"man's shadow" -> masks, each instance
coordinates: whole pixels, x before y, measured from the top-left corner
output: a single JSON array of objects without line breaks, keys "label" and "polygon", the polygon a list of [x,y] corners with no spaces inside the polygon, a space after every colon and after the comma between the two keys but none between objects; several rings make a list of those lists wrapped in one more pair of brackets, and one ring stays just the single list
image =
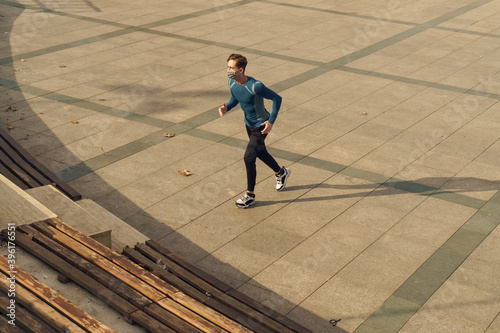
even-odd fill
[{"label": "man's shadow", "polygon": [[[273,205],[281,203],[300,202],[331,201],[340,199],[357,198],[368,196],[381,196],[394,195],[400,193],[414,193],[428,196],[429,195],[441,193],[451,193],[458,194],[474,192],[496,191],[500,190],[500,180],[493,181],[472,177],[444,178],[446,177],[427,177],[409,181],[392,178],[383,183],[361,184],[346,185],[342,184],[336,185],[337,184],[316,183],[304,185],[290,186],[283,191],[296,191],[320,189],[345,190],[359,190],[359,192],[324,196],[310,197],[300,197],[295,199],[260,201],[256,205],[263,206]],[[444,184],[438,188],[427,184]],[[395,192],[394,189],[398,189],[403,192]]]}]

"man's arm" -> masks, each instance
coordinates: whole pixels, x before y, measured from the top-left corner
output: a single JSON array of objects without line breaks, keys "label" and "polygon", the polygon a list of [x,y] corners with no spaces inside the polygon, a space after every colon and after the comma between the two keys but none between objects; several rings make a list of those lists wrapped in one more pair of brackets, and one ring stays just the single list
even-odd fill
[{"label": "man's arm", "polygon": [[255,93],[261,96],[266,99],[272,100],[273,102],[272,111],[270,115],[270,118],[268,119],[269,123],[274,124],[278,115],[282,101],[282,97],[272,90],[266,87],[263,83],[259,82],[255,84]]},{"label": "man's arm", "polygon": [[239,103],[238,101],[231,92],[231,97],[227,105],[224,102],[220,108],[219,106],[219,113],[221,117],[227,112],[231,110],[232,108],[236,107]]}]

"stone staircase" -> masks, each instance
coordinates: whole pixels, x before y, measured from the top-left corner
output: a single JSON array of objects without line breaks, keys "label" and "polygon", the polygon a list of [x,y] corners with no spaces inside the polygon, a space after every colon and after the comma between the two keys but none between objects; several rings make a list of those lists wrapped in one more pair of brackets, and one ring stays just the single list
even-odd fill
[{"label": "stone staircase", "polygon": [[[88,198],[74,202],[53,186],[49,185],[23,190],[5,177],[0,173],[0,231],[5,229],[10,225],[19,226],[57,217],[66,221],[70,225],[85,234],[116,251],[121,252],[126,245],[132,246],[139,242],[143,242],[150,239]],[[62,283],[58,281],[59,273],[38,259],[17,246],[15,254],[16,264],[36,278],[63,295],[76,305],[118,332],[125,333],[142,333],[146,331],[137,325],[131,325],[117,312],[94,295],[73,283]],[[8,250],[7,246],[0,246],[0,256],[6,256]]]},{"label": "stone staircase", "polygon": [[148,240],[147,237],[90,199],[84,199],[74,202],[51,185],[22,190],[4,176],[0,175],[0,229],[6,229],[9,223],[13,223],[17,226],[44,220],[50,218],[57,217],[69,225],[116,251],[121,252],[126,245],[131,245]]}]

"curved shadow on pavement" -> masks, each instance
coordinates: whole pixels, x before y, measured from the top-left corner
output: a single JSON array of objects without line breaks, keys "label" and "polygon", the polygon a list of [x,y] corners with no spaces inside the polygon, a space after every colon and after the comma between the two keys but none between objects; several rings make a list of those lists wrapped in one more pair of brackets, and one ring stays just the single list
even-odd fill
[{"label": "curved shadow on pavement", "polygon": [[[0,126],[6,127],[13,123],[17,125],[9,132],[28,152],[53,172],[58,172],[66,166],[61,163],[42,157],[45,153],[58,147],[64,150],[66,155],[72,155],[71,151],[66,148],[63,142],[44,123],[43,118],[52,116],[58,117],[57,111],[50,107],[51,101],[31,96],[27,101],[24,94],[15,88],[1,90],[0,105]],[[125,206],[129,210],[141,212],[141,218],[133,219],[125,219],[128,223],[150,238],[160,239],[176,231],[145,213],[132,201],[119,193],[103,179],[93,173],[92,181],[87,184],[81,182],[77,186],[71,185],[83,194],[93,192],[88,188],[97,189],[104,193],[115,193],[114,201],[116,205],[116,209],[105,207],[116,215],[120,217],[120,208]],[[337,327],[333,327],[325,320],[308,311],[303,309],[253,281],[252,285],[263,290],[262,302],[269,307],[280,312],[280,309],[295,309],[300,315],[298,322],[305,326],[317,327],[319,322],[324,327],[329,327],[328,332],[341,333],[345,331]],[[6,58],[12,55],[10,40],[11,36],[10,31],[17,19],[22,15],[23,9],[15,7],[7,7],[8,13],[1,13],[3,31],[0,35],[0,45],[2,45],[2,54],[0,58]],[[247,282],[253,280],[237,269],[221,262],[213,256],[210,261],[214,264],[213,273],[216,277],[231,284],[229,276],[238,276],[239,281],[244,275]],[[182,254],[190,261],[195,257],[212,257],[207,252],[189,240],[179,235],[183,249],[188,248],[196,254],[192,256],[184,250]],[[14,69],[18,64],[18,60],[1,65],[1,79],[15,82],[20,86],[27,83],[18,80]],[[38,114],[30,107],[32,102],[41,103],[49,102],[44,111]],[[32,38],[36,38],[36,31],[24,36],[27,42]],[[164,245],[175,251],[181,250],[170,244],[163,242]],[[6,110],[10,106],[15,107],[16,111]],[[74,161],[82,162],[77,156],[73,156]],[[25,64],[29,64],[30,59],[26,59]],[[240,286],[233,283],[233,287],[237,288]],[[41,107],[37,104],[37,111]]]}]

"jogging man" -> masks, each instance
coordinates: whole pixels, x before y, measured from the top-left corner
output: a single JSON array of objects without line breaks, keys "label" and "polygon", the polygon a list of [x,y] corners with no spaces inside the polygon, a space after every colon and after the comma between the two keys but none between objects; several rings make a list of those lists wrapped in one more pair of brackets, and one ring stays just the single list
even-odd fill
[{"label": "jogging man", "polygon": [[[286,181],[290,174],[290,169],[280,166],[267,150],[265,144],[265,139],[267,135],[272,129],[273,125],[276,120],[281,104],[282,98],[276,93],[264,85],[264,84],[245,74],[245,70],[247,63],[247,59],[240,54],[231,54],[228,59],[227,70],[228,82],[232,96],[226,106],[224,102],[219,109],[219,113],[221,117],[239,104],[244,112],[246,128],[248,134],[249,140],[244,156],[244,161],[246,166],[247,178],[247,190],[245,194],[235,202],[239,208],[247,208],[255,203],[256,161],[257,157],[274,171],[276,176],[276,190],[281,191],[286,185]],[[274,101],[271,114],[265,108],[263,98]]]}]

